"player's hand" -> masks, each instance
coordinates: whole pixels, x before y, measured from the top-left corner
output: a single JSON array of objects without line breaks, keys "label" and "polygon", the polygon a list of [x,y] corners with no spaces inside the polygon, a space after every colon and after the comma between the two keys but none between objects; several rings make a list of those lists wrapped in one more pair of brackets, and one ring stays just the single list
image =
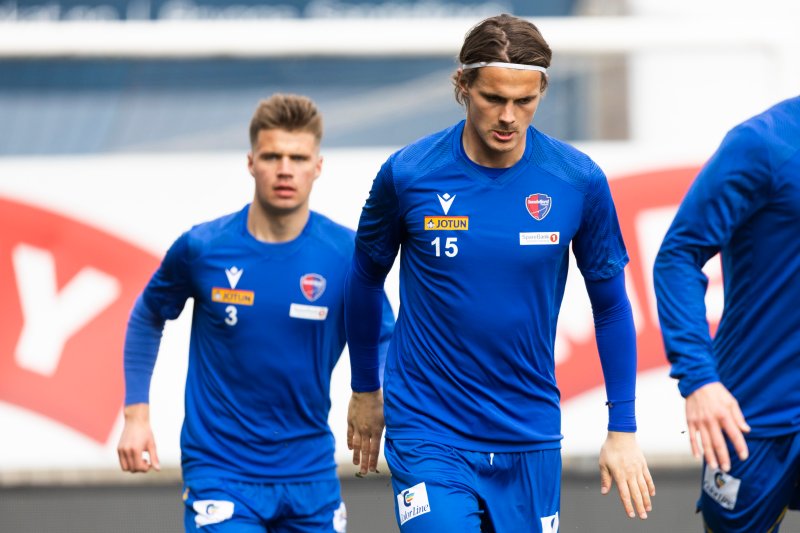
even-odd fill
[{"label": "player's hand", "polygon": [[610,431],[600,453],[601,493],[606,495],[611,491],[612,482],[616,483],[621,502],[628,517],[633,518],[637,515],[642,519],[647,519],[647,512],[652,510],[651,497],[655,496],[655,486],[644,456],[639,447],[635,437],[635,433],[616,432]]},{"label": "player's hand", "polygon": [[348,411],[348,424],[347,441],[348,449],[353,450],[353,464],[361,466],[357,475],[364,476],[370,471],[377,472],[377,465],[382,435],[384,427],[383,402],[382,389],[372,392],[353,392],[350,401]]},{"label": "player's hand", "polygon": [[124,411],[125,419],[123,431],[117,448],[121,470],[134,473],[139,472],[147,472],[151,469],[161,471],[154,438],[149,421],[149,404],[140,403],[126,406]]},{"label": "player's hand", "polygon": [[749,454],[744,434],[751,430],[746,422],[737,400],[720,382],[714,382],[703,386],[696,390],[686,398],[686,417],[692,454],[697,458],[703,457],[710,468],[720,468],[726,472],[730,470],[731,464],[726,437],[730,440],[740,460],[746,460]]}]

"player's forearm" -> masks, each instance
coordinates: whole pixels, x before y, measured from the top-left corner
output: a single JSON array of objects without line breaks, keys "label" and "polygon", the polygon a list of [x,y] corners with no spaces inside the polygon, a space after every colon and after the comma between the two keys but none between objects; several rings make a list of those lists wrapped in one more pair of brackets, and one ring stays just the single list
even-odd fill
[{"label": "player's forearm", "polygon": [[380,367],[379,348],[381,340],[382,321],[384,296],[383,283],[386,273],[373,262],[366,253],[357,249],[347,277],[345,291],[345,324],[351,367],[351,386],[353,391],[358,392],[374,391],[380,388]]},{"label": "player's forearm", "polygon": [[659,320],[666,354],[672,366],[670,375],[679,381],[679,388],[684,397],[705,384],[720,380],[712,354],[712,344],[706,315],[705,298],[707,279],[701,270],[708,252],[699,257],[688,245],[681,246],[669,233],[656,259],[653,273]]},{"label": "player's forearm", "polygon": [[133,404],[145,403],[149,402],[149,388],[152,375],[159,349],[163,328],[163,322],[159,322],[146,306],[141,296],[136,303],[129,319],[124,347],[125,406],[129,406]]},{"label": "player's forearm", "polygon": [[631,308],[625,289],[624,272],[620,272],[617,276],[610,279],[586,283],[593,309],[597,345],[604,376],[609,414],[609,431],[636,432],[635,405],[636,365],[637,358],[636,347],[636,337]]}]

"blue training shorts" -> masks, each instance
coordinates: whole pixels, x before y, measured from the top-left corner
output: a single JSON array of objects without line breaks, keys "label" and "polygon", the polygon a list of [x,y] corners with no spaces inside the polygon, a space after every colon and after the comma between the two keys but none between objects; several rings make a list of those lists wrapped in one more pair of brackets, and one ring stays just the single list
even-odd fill
[{"label": "blue training shorts", "polygon": [[184,484],[183,499],[185,504],[184,525],[186,532],[221,533],[344,533],[346,528],[346,510],[341,498],[339,479],[312,482],[263,484],[215,479],[190,480]]},{"label": "blue training shorts", "polygon": [[749,457],[744,461],[739,460],[730,444],[731,470],[727,474],[718,469],[710,469],[704,463],[701,495],[698,504],[698,510],[702,512],[706,532],[717,533],[753,533],[762,532],[777,533],[787,509],[800,509],[800,432],[790,435],[767,439],[747,439]]},{"label": "blue training shorts", "polygon": [[527,452],[490,453],[467,451],[436,443],[419,440],[387,440],[385,444],[385,455],[392,474],[392,483],[395,495],[396,519],[402,533],[443,532],[476,533],[507,533],[532,532],[557,533],[559,521],[561,470],[560,448]]}]

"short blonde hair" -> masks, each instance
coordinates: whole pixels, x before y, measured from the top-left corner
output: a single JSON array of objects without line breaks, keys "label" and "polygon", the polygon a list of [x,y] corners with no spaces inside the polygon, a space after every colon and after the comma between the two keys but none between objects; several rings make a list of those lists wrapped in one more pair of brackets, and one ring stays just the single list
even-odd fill
[{"label": "short blonde hair", "polygon": [[301,131],[313,134],[318,144],[321,142],[323,130],[322,123],[322,118],[315,104],[310,98],[301,95],[276,93],[267,99],[260,102],[252,118],[250,125],[250,142],[253,147],[261,130],[278,129],[289,131]]}]

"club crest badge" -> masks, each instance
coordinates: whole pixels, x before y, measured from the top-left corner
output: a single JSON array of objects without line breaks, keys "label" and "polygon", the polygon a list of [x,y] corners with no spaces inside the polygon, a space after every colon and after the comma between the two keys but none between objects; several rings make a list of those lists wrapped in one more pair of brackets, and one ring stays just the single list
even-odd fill
[{"label": "club crest badge", "polygon": [[535,193],[526,197],[525,204],[528,212],[533,218],[540,221],[545,218],[550,211],[552,206],[552,199],[549,195],[542,193]]},{"label": "club crest badge", "polygon": [[323,276],[313,273],[303,275],[300,279],[300,284],[301,290],[306,299],[311,302],[315,301],[321,297],[325,290],[326,286],[326,280]]}]

